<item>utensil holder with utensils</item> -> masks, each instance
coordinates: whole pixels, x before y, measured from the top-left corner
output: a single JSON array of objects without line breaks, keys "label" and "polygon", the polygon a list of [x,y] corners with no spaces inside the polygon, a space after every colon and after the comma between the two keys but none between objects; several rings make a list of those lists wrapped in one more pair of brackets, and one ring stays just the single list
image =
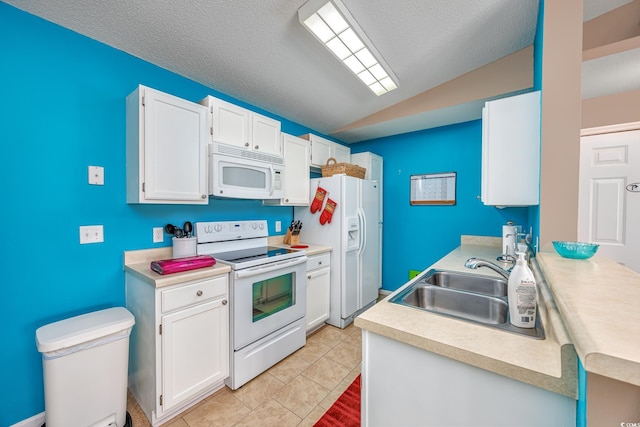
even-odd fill
[{"label": "utensil holder with utensils", "polygon": [[173,249],[173,258],[181,258],[195,256],[197,249],[196,251],[197,237],[172,237]]}]

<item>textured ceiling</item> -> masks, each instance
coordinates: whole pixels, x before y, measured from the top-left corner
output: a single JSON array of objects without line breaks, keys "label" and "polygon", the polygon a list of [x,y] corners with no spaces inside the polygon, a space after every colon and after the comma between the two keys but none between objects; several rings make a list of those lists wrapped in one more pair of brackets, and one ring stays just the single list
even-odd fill
[{"label": "textured ceiling", "polygon": [[[252,1],[198,0],[179,2],[168,0],[7,0],[9,4],[201,83],[228,95],[326,134],[523,48],[533,43],[536,27],[538,0],[397,0],[342,0],[398,77],[399,88],[378,98],[317,42],[299,23],[296,11],[306,0],[256,0]],[[628,0],[587,0],[594,7],[585,8],[585,14],[596,16]]]}]

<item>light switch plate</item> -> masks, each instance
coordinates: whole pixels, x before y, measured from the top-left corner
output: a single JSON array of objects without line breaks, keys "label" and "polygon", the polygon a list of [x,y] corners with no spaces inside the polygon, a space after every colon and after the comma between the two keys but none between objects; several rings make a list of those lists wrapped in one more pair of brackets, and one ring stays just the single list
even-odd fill
[{"label": "light switch plate", "polygon": [[104,168],[100,166],[88,166],[88,180],[89,184],[94,185],[104,185]]},{"label": "light switch plate", "polygon": [[281,221],[276,221],[275,224],[275,232],[277,233],[281,232]]},{"label": "light switch plate", "polygon": [[80,244],[100,243],[104,241],[103,226],[101,225],[94,225],[92,226],[80,226]]}]

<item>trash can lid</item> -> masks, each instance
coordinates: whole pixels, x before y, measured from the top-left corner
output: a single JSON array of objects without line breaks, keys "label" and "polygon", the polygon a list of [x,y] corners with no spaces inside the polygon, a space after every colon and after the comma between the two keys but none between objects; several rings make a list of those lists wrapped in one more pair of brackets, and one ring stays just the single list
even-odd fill
[{"label": "trash can lid", "polygon": [[108,309],[102,310],[81,315],[59,321],[41,327],[36,330],[36,339],[38,351],[42,353],[54,351],[84,343],[116,333],[132,327],[135,322],[134,316],[127,310],[123,307],[115,307]]}]

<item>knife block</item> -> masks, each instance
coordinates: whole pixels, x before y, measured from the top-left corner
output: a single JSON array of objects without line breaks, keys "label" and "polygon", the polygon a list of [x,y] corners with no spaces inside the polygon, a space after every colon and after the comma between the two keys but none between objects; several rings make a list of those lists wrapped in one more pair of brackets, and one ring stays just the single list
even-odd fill
[{"label": "knife block", "polygon": [[294,245],[298,245],[300,241],[300,237],[299,234],[295,235],[288,228],[283,241],[286,244]]}]

